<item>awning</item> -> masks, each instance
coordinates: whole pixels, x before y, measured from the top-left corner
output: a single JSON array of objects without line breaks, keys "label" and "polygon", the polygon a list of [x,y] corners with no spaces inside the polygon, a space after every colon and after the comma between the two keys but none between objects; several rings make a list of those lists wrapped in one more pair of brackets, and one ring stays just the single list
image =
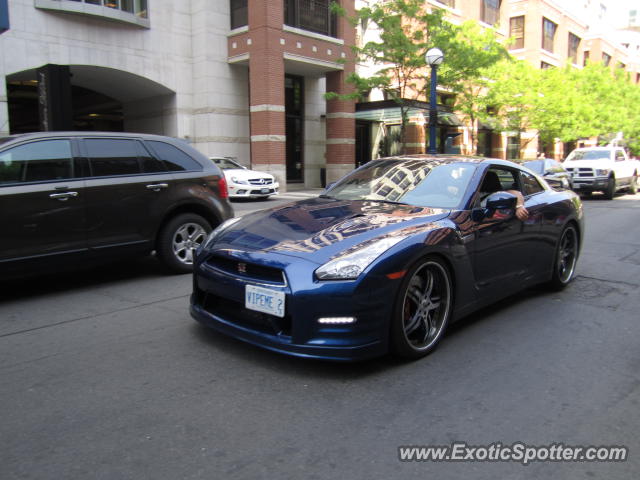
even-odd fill
[{"label": "awning", "polygon": [[[395,100],[387,100],[383,101],[357,103],[355,116],[356,120],[371,121],[389,123],[401,123],[401,109]],[[412,100],[404,100],[408,108],[407,113],[409,118],[418,114],[422,114],[428,121],[429,112],[430,108],[429,103]],[[453,113],[447,110],[442,106],[437,106],[438,114],[438,124],[444,126],[463,126],[461,120]]]}]

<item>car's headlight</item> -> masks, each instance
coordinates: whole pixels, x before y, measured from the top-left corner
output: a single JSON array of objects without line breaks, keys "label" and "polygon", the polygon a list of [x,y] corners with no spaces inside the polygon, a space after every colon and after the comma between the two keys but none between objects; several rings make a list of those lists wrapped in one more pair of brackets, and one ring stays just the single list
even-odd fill
[{"label": "car's headlight", "polygon": [[248,181],[241,179],[240,179],[236,177],[231,177],[232,182],[238,184],[248,185]]},{"label": "car's headlight", "polygon": [[357,249],[355,251],[351,251],[331,260],[320,267],[314,272],[319,280],[348,280],[355,279],[377,258],[383,253],[398,243],[406,238],[406,236],[395,236],[381,239]]},{"label": "car's headlight", "polygon": [[229,219],[224,222],[214,229],[209,235],[205,241],[201,245],[199,251],[208,248],[219,236],[222,233],[242,218],[243,217],[235,217],[230,219]]},{"label": "car's headlight", "polygon": [[612,170],[608,169],[596,169],[596,175],[599,176],[607,176],[610,172]]}]

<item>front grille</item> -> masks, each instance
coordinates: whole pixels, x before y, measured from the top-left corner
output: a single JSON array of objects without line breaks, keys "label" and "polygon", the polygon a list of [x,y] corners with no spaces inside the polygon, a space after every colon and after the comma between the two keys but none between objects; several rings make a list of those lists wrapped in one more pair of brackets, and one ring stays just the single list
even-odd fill
[{"label": "front grille", "polygon": [[594,175],[594,170],[591,168],[575,168],[571,167],[566,169],[575,177],[593,177]]},{"label": "front grille", "polygon": [[249,184],[258,186],[259,185],[266,185],[264,186],[270,185],[273,183],[273,179],[261,178],[259,179],[250,179],[248,180]]},{"label": "front grille", "polygon": [[231,300],[209,293],[203,293],[199,299],[204,310],[211,314],[240,326],[268,334],[289,337],[291,336],[291,329],[292,321],[290,316],[286,315],[282,318],[259,312],[247,309],[242,303]]},{"label": "front grille", "polygon": [[235,277],[243,278],[260,282],[264,282],[276,285],[286,285],[284,274],[282,270],[275,268],[252,263],[244,262],[235,259],[214,255],[205,261],[206,266],[222,272],[228,275]]}]

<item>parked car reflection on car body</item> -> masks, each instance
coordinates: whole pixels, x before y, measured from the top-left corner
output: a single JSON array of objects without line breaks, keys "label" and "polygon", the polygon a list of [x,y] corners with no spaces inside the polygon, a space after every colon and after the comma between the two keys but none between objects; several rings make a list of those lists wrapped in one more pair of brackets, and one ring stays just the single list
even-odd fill
[{"label": "parked car reflection on car body", "polygon": [[[390,352],[409,358],[421,357],[433,350],[450,322],[531,285],[546,283],[557,289],[563,288],[572,281],[582,239],[583,213],[580,197],[570,190],[556,191],[531,171],[508,161],[452,155],[412,155],[374,160],[345,176],[320,196],[230,219],[213,232],[198,252],[194,274],[194,289],[191,299],[191,314],[196,320],[213,329],[268,349],[297,356],[335,360],[358,360]],[[524,222],[515,217],[517,197],[506,190],[519,191],[529,214]],[[499,181],[482,205],[481,185],[489,173]]]}]

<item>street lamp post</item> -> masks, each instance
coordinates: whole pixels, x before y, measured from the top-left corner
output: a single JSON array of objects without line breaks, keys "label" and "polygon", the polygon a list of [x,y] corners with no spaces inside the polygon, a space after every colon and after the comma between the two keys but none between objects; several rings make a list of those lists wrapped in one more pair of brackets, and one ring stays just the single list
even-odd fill
[{"label": "street lamp post", "polygon": [[437,96],[436,92],[437,84],[437,68],[442,63],[444,56],[442,51],[437,48],[432,48],[427,51],[425,58],[426,62],[431,68],[431,83],[430,90],[429,113],[429,141],[428,154],[437,154],[436,140],[437,126]]}]

